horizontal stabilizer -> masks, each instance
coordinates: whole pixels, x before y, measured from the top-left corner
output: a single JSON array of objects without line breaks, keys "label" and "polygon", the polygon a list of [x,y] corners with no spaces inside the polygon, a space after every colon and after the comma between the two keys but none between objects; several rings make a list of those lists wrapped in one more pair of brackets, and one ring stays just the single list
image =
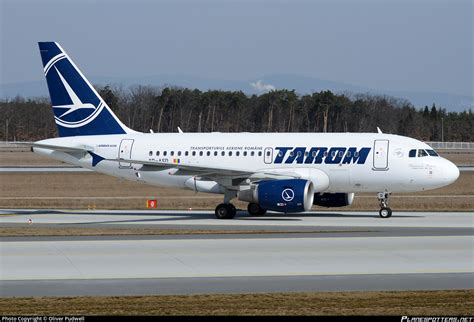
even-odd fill
[{"label": "horizontal stabilizer", "polygon": [[19,142],[14,144],[28,146],[34,148],[39,148],[53,150],[63,152],[87,152],[94,149],[92,147],[84,146],[86,145],[80,146],[66,146],[54,145],[38,143],[30,142]]}]

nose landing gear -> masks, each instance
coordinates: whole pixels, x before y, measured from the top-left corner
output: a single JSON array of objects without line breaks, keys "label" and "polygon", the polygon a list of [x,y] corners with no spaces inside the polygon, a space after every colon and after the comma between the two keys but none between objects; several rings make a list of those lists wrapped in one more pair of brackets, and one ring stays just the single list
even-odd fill
[{"label": "nose landing gear", "polygon": [[388,207],[388,200],[390,193],[386,192],[379,192],[377,196],[380,203],[380,208],[379,214],[381,218],[390,218],[392,214],[392,212],[391,208]]}]

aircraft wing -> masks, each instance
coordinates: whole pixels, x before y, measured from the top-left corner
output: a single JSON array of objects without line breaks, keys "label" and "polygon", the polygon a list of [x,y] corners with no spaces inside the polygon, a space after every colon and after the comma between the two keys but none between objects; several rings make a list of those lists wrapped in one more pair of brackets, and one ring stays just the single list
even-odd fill
[{"label": "aircraft wing", "polygon": [[149,161],[125,159],[107,159],[105,160],[136,164],[140,164],[144,166],[139,171],[156,171],[170,169],[179,169],[173,175],[185,175],[205,177],[213,180],[217,177],[224,177],[248,179],[255,181],[266,179],[277,179],[300,178],[301,176],[294,172],[275,172],[270,169],[266,170],[250,171],[242,169],[225,167],[208,167],[200,165],[178,164],[173,164],[154,161]]}]

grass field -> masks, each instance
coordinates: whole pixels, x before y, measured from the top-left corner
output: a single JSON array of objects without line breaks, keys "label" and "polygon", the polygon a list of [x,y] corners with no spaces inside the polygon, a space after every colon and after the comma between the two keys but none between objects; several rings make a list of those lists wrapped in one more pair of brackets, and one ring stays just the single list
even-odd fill
[{"label": "grass field", "polygon": [[[222,196],[212,194],[198,193],[188,190],[156,187],[118,179],[110,176],[92,173],[6,173],[0,174],[0,208],[41,208],[86,209],[90,208],[103,209],[146,209],[146,199],[158,199],[158,209],[214,209],[216,205],[222,201]],[[454,184],[440,189],[410,194],[394,194],[390,200],[391,208],[398,210],[442,210],[461,211],[474,210],[474,172],[464,172]],[[342,210],[373,210],[378,209],[378,204],[375,194],[357,194],[352,206],[340,208]],[[246,203],[236,201],[235,205],[241,209],[246,209]],[[327,209],[314,206],[313,210],[320,210]]]},{"label": "grass field", "polygon": [[[206,209],[213,210],[217,204],[222,201],[222,196],[177,189],[156,187],[118,179],[113,177],[91,172],[89,173],[0,173],[0,208],[45,208],[86,209],[90,208],[103,209],[145,209],[147,199],[158,199],[158,209]],[[396,210],[440,210],[463,211],[474,210],[474,172],[464,172],[454,184],[440,189],[410,194],[394,194],[390,201],[391,207]],[[58,165],[62,163],[28,152],[0,152],[0,166],[25,165],[35,166],[50,165]],[[342,210],[378,210],[378,204],[375,194],[357,194],[352,206],[340,208]],[[474,164],[474,154],[460,154],[456,152],[445,155],[458,164]],[[234,204],[241,209],[246,209],[246,203],[237,201]],[[313,210],[321,210],[326,209],[314,206]]]},{"label": "grass field", "polygon": [[461,290],[459,291],[387,292],[348,292],[326,293],[283,293],[215,295],[169,296],[128,296],[106,297],[70,297],[0,298],[0,312],[5,315],[160,315],[401,315],[430,315],[447,316],[472,315],[474,311],[474,290]]}]

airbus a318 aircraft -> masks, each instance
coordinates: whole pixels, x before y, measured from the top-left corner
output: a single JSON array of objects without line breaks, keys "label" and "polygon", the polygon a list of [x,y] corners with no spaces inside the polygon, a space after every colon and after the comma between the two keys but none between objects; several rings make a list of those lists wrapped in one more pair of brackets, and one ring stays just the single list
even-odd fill
[{"label": "airbus a318 aircraft", "polygon": [[60,137],[38,141],[31,144],[34,152],[71,164],[114,176],[151,185],[180,188],[223,195],[223,202],[216,207],[215,214],[218,219],[229,219],[235,217],[236,209],[230,201],[235,198],[247,202],[249,215],[262,216],[268,210],[277,212],[290,213],[309,211],[313,205],[336,207],[351,205],[355,192],[375,192],[380,202],[380,216],[387,219],[393,212],[388,206],[389,195],[393,192],[413,192],[443,187],[455,181],[459,175],[459,170],[453,163],[441,157],[427,144],[414,139],[397,135],[379,133],[181,133],[140,133],[129,128],[120,121],[57,42],[40,42],[39,47],[58,131]]}]

